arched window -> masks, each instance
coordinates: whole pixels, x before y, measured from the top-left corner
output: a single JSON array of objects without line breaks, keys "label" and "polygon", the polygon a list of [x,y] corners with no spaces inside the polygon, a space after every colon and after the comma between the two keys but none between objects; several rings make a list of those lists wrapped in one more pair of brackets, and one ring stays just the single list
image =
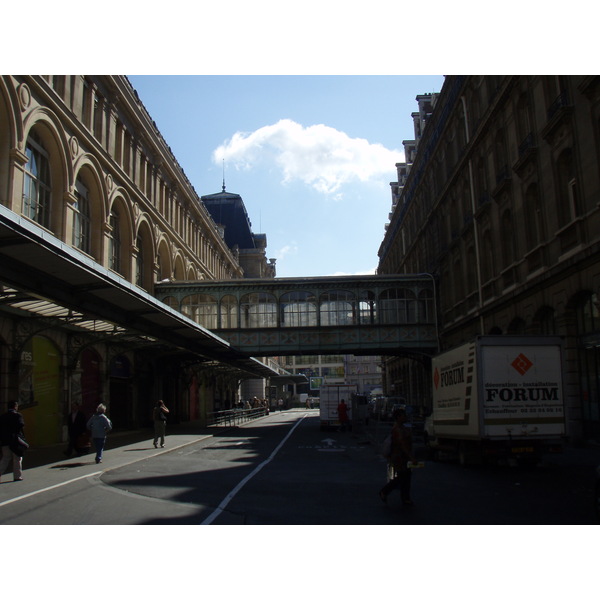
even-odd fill
[{"label": "arched window", "polygon": [[501,238],[503,263],[506,268],[514,262],[515,251],[514,250],[515,236],[513,226],[512,216],[510,210],[506,210],[502,215],[501,229],[502,233]]},{"label": "arched window", "polygon": [[598,332],[600,329],[600,303],[597,295],[590,293],[582,294],[577,307],[577,325],[578,333],[581,335],[593,332]]},{"label": "arched window", "polygon": [[72,235],[72,242],[73,246],[86,253],[91,255],[91,238],[89,192],[86,186],[78,178],[76,182],[75,191],[76,202],[73,207],[74,213]]},{"label": "arched window", "polygon": [[489,194],[487,168],[484,158],[478,158],[475,174],[475,192],[477,200],[477,204],[480,206],[486,203],[490,199]]},{"label": "arched window", "polygon": [[466,271],[467,275],[467,293],[470,294],[477,290],[478,283],[477,270],[478,267],[477,263],[475,250],[473,246],[469,246],[467,250],[466,256],[467,260],[466,261],[467,267]]},{"label": "arched window", "polygon": [[453,258],[452,274],[453,276],[453,284],[452,293],[454,304],[460,303],[465,297],[463,266],[464,260],[462,260],[462,255],[456,252]]},{"label": "arched window", "polygon": [[242,297],[240,301],[240,324],[241,328],[254,328],[277,327],[277,303],[274,295],[264,292],[257,292],[255,293],[247,294]]},{"label": "arched window", "polygon": [[110,222],[111,234],[109,246],[109,267],[118,273],[123,274],[121,255],[121,244],[120,221],[119,212],[114,208],[110,215]]},{"label": "arched window", "polygon": [[138,236],[136,239],[137,254],[136,257],[136,267],[135,282],[137,286],[143,287],[144,277],[144,251],[143,242],[142,238]]},{"label": "arched window", "polygon": [[352,292],[341,290],[334,290],[323,293],[320,298],[320,321],[322,326],[337,326],[352,325],[356,323],[355,312],[355,296]]},{"label": "arched window", "polygon": [[315,296],[313,293],[305,291],[294,291],[283,294],[280,299],[281,323],[281,327],[312,327],[317,325],[317,305]]},{"label": "arched window", "polygon": [[533,183],[527,189],[524,200],[524,219],[526,235],[525,243],[530,251],[541,243],[544,234],[542,214],[537,183]]},{"label": "arched window", "polygon": [[51,201],[51,183],[49,157],[38,136],[33,132],[28,138],[26,146],[26,155],[28,159],[25,169],[23,196],[23,214],[45,228],[50,229]]},{"label": "arched window", "polygon": [[494,274],[494,256],[491,232],[489,229],[484,231],[482,237],[482,257],[481,255],[483,281],[487,281],[493,278]]},{"label": "arched window", "polygon": [[208,329],[213,330],[217,328],[217,301],[212,295],[206,294],[194,294],[183,298],[181,312],[200,325]]},{"label": "arched window", "polygon": [[517,118],[518,140],[520,144],[530,135],[533,129],[532,125],[531,106],[528,93],[524,91],[519,98],[517,106]]},{"label": "arched window", "polygon": [[571,149],[567,149],[562,152],[557,161],[556,168],[558,184],[557,196],[557,205],[558,223],[559,227],[565,226],[575,219],[579,212],[575,174],[575,166]]},{"label": "arched window", "polygon": [[496,177],[496,183],[499,183],[503,178],[508,177],[508,160],[505,133],[503,129],[499,129],[496,133],[494,141],[494,153]]}]

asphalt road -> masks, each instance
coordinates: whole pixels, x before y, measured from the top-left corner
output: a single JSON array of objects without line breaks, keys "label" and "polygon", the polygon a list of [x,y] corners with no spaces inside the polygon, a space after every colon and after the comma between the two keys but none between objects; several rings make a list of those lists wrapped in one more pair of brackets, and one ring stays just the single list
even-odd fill
[{"label": "asphalt road", "polygon": [[395,492],[384,506],[376,493],[385,481],[386,464],[363,434],[319,430],[318,411],[280,411],[246,425],[207,436],[168,436],[165,450],[155,450],[147,439],[119,449],[108,447],[103,464],[95,465],[92,457],[69,460],[24,471],[24,482],[13,482],[5,475],[0,486],[0,524],[59,524],[280,525],[505,525],[579,525],[596,524],[592,496],[595,455],[582,448],[553,458],[536,467],[461,467],[451,462],[427,462],[424,468],[413,471],[413,507],[402,507]]}]

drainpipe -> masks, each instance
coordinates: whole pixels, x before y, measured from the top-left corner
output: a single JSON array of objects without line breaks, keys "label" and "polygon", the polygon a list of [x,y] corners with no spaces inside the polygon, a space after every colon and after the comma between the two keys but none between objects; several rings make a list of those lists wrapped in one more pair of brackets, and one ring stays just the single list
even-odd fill
[{"label": "drainpipe", "polygon": [[[476,269],[479,305],[479,318],[480,334],[484,335],[484,326],[482,310],[483,306],[483,300],[481,276],[481,265],[479,241],[478,223],[475,216],[476,212],[475,191],[474,185],[473,168],[471,157],[469,157],[468,164],[471,205],[473,217],[473,221],[475,248]],[[466,141],[467,145],[470,143],[467,109],[465,97],[461,96],[464,117]]]}]

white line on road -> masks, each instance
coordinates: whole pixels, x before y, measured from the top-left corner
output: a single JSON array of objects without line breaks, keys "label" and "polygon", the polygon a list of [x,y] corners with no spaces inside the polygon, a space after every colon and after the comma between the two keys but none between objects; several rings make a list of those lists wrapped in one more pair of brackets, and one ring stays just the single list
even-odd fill
[{"label": "white line on road", "polygon": [[253,477],[267,464],[272,460],[291,435],[304,418],[307,415],[303,415],[294,425],[285,437],[266,460],[261,463],[234,488],[224,499],[219,505],[216,510],[203,521],[200,525],[209,525],[220,515],[229,503],[248,481]]},{"label": "white line on road", "polygon": [[98,475],[104,471],[98,471],[85,475],[56,484],[52,486],[37,490],[24,495],[20,496],[4,501],[0,503],[0,507],[7,505],[14,502],[22,500],[29,497],[55,489],[74,482],[79,480],[84,479]]},{"label": "white line on road", "polygon": [[123,466],[130,465],[137,462],[176,450],[213,436],[204,436],[171,448],[159,451],[147,456],[137,458],[131,461],[124,463],[120,463],[111,467],[107,468],[103,470],[84,475],[44,488],[10,499],[0,502],[0,507],[52,490],[77,481],[105,473],[109,471],[117,469]]}]

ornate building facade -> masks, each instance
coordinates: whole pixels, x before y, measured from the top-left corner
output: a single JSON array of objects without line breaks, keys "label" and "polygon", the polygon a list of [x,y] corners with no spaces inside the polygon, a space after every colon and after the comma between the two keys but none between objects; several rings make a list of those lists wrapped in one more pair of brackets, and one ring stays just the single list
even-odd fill
[{"label": "ornate building facade", "polygon": [[[559,334],[565,339],[565,370],[568,433],[572,440],[600,439],[600,314],[600,78],[596,76],[448,76],[416,141],[416,153],[406,164],[398,166],[404,177],[392,185],[393,208],[379,252],[379,274],[429,272],[435,279],[437,288],[440,349],[452,347],[482,334]],[[427,358],[417,360],[399,359],[387,360],[386,385],[399,393],[410,385],[420,399],[429,397]]]},{"label": "ornate building facade", "polygon": [[[107,280],[133,300],[146,302],[148,312],[128,313],[125,303],[113,306],[114,321],[105,323],[82,300],[82,308],[59,287],[11,269],[11,256],[3,254],[0,277],[0,405],[19,397],[30,440],[36,444],[54,443],[64,438],[64,420],[72,402],[80,401],[89,415],[100,400],[106,403],[116,428],[140,427],[149,422],[153,401],[162,397],[177,420],[204,420],[210,411],[233,406],[240,380],[270,373],[256,361],[235,363],[235,356],[225,365],[209,352],[223,347],[217,339],[186,321],[190,336],[205,337],[206,355],[190,352],[167,341],[169,327],[157,324],[178,319],[169,308],[153,302],[154,283],[163,280],[235,279],[245,276],[238,257],[232,251],[127,79],[120,76],[72,76],[0,76],[0,205],[6,247],[18,253],[18,246],[56,248],[53,257],[65,256],[54,271],[44,265],[33,265],[55,282],[70,277],[74,268],[95,276],[97,294]],[[137,322],[155,312],[156,335],[141,335]],[[81,294],[92,293],[94,286],[82,284]],[[18,279],[24,288],[13,285]]]}]

